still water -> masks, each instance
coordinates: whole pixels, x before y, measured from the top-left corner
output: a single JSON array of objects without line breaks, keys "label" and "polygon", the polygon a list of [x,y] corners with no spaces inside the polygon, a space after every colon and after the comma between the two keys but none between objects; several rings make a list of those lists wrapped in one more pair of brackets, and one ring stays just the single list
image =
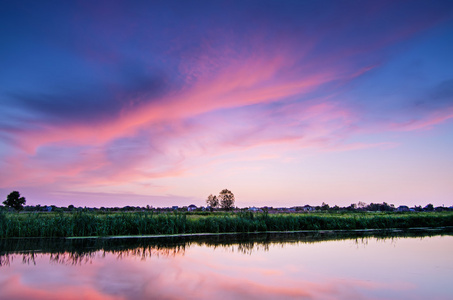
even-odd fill
[{"label": "still water", "polygon": [[451,234],[433,235],[377,236],[373,235],[341,236],[330,234],[294,234],[276,235],[263,234],[248,236],[227,236],[174,239],[123,239],[61,240],[0,240],[0,299],[453,299],[453,238]]}]

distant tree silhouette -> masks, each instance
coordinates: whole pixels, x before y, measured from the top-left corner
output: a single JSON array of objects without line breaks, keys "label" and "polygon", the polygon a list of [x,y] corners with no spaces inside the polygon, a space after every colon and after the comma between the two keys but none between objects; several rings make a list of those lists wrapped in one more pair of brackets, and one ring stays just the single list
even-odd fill
[{"label": "distant tree silhouette", "polygon": [[329,205],[324,202],[322,202],[322,205],[320,209],[324,211],[328,211],[330,207],[329,206]]},{"label": "distant tree silhouette", "polygon": [[228,210],[232,209],[234,206],[235,198],[233,193],[227,189],[225,189],[220,192],[219,197],[220,201],[220,205],[223,209]]},{"label": "distant tree silhouette", "polygon": [[212,195],[209,195],[206,201],[206,204],[211,207],[211,211],[212,211],[214,207],[215,208],[219,206],[219,200],[216,196],[211,194]]},{"label": "distant tree silhouette", "polygon": [[427,205],[423,208],[427,211],[433,211],[434,209],[433,203],[432,205],[431,203]]},{"label": "distant tree silhouette", "polygon": [[23,210],[23,206],[26,202],[26,201],[25,197],[20,197],[20,193],[17,191],[13,191],[8,195],[6,200],[2,203],[6,206],[13,208],[17,211]]}]

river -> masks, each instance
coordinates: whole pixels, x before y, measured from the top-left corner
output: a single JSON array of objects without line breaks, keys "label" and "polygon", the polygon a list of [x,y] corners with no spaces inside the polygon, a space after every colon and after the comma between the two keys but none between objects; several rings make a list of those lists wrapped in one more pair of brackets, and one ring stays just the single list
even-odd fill
[{"label": "river", "polygon": [[158,238],[58,240],[40,239],[12,239],[0,241],[0,299],[453,299],[453,237],[452,233],[382,234],[369,233],[355,234],[336,234],[328,232],[322,233],[231,235],[208,237]]}]

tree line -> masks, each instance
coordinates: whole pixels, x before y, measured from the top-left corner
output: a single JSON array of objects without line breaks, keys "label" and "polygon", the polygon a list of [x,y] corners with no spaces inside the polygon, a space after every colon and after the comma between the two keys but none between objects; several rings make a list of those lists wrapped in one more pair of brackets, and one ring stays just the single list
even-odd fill
[{"label": "tree line", "polygon": [[[437,211],[452,210],[452,207],[434,207],[433,204],[429,204],[424,207],[416,206],[410,208],[406,206],[401,206],[397,208],[392,204],[382,203],[374,203],[368,204],[361,202],[345,207],[340,207],[336,205],[332,207],[323,202],[321,206],[297,206],[290,208],[283,208],[289,211],[293,211],[297,212],[302,211],[322,211],[329,212],[348,211],[352,212],[357,211],[379,211],[383,212],[402,211],[414,211],[418,212],[427,211]],[[230,211],[235,208],[235,196],[229,189],[224,189],[217,195],[210,194],[206,200],[207,209],[212,211],[215,209],[222,209],[226,211]],[[11,208],[17,211],[22,211],[26,202],[25,197],[21,196],[18,191],[13,191],[7,197],[7,199],[2,203],[7,207]],[[77,208],[70,204],[67,208],[58,208],[54,205],[50,206],[38,206],[29,206],[25,207],[25,210],[30,211],[43,210],[52,211],[61,210],[61,209],[70,211],[77,210],[91,210],[96,208],[83,208],[81,207]],[[117,207],[113,208],[100,207],[100,211],[126,211],[149,210],[165,211],[171,208],[153,208],[148,205],[146,208],[142,207],[126,206],[122,208]],[[263,207],[262,210],[268,211],[281,210],[281,208],[275,209],[272,207]]]},{"label": "tree line", "polygon": [[[207,205],[210,207],[211,211],[216,208],[221,208],[228,211],[234,208],[235,198],[234,194],[228,189],[223,189],[218,196],[213,195],[209,195],[206,201]],[[20,211],[24,209],[24,204],[25,206],[26,201],[25,197],[21,197],[20,193],[17,191],[13,191],[8,195],[6,200],[2,202],[6,206],[15,209],[16,211]],[[71,210],[75,208],[72,204],[67,208]]]}]

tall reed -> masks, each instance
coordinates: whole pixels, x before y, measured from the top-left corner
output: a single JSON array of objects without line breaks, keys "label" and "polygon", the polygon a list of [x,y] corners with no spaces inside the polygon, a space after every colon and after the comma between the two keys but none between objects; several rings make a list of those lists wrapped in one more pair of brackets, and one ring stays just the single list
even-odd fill
[{"label": "tall reed", "polygon": [[270,215],[266,213],[253,213],[249,212],[200,215],[189,215],[185,213],[166,213],[158,214],[151,212],[114,213],[100,214],[86,212],[77,212],[73,213],[0,213],[0,238],[17,237],[67,237],[137,235],[151,235],[199,233],[254,232],[277,231],[328,230],[375,229],[420,227],[438,227],[453,226],[453,212],[421,213],[409,213],[405,214],[393,213],[313,214],[282,214]]}]

